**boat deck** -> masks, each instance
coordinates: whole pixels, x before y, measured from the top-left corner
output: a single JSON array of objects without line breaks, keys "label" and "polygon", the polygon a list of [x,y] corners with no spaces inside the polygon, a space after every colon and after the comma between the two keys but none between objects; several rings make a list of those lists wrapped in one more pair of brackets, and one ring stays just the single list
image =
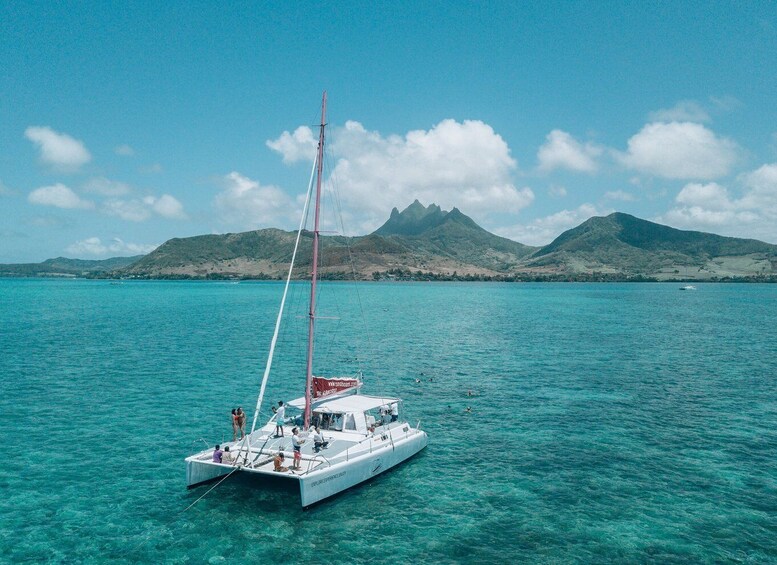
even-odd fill
[{"label": "boat deck", "polygon": [[[231,467],[239,466],[243,471],[295,476],[305,475],[313,471],[385,446],[406,433],[402,426],[408,425],[400,421],[377,427],[374,433],[361,433],[334,431],[324,433],[326,446],[316,450],[312,437],[306,437],[301,447],[300,469],[293,469],[293,454],[291,426],[283,426],[284,436],[276,436],[274,425],[271,430],[266,427],[255,431],[250,438],[250,449],[248,449],[244,440],[222,444],[222,449],[229,446],[229,452],[225,452],[223,462],[219,464],[212,461],[213,449],[206,450],[192,457],[196,460],[216,466]],[[281,451],[284,455],[284,466],[288,471],[278,472],[274,471],[274,456]]]}]

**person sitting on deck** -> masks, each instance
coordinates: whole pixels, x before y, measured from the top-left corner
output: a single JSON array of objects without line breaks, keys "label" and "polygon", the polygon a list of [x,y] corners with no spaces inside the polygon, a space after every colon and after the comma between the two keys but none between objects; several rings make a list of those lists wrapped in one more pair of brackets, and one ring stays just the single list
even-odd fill
[{"label": "person sitting on deck", "polygon": [[222,463],[231,464],[235,462],[233,455],[230,451],[230,447],[229,446],[225,446],[222,455]]},{"label": "person sitting on deck", "polygon": [[322,449],[327,447],[329,442],[325,440],[324,436],[317,426],[314,426],[313,440],[314,442],[314,451],[317,453]]},{"label": "person sitting on deck", "polygon": [[274,458],[274,472],[284,472],[288,471],[288,468],[283,466],[283,464],[285,461],[285,457],[283,453],[279,452]]},{"label": "person sitting on deck", "polygon": [[300,437],[299,433],[298,428],[294,427],[292,431],[292,445],[294,453],[294,463],[292,467],[294,469],[300,469],[301,453],[301,445],[306,441]]},{"label": "person sitting on deck", "polygon": [[212,458],[213,462],[220,463],[222,463],[222,459],[223,453],[221,449],[219,444],[218,443],[215,447]]}]

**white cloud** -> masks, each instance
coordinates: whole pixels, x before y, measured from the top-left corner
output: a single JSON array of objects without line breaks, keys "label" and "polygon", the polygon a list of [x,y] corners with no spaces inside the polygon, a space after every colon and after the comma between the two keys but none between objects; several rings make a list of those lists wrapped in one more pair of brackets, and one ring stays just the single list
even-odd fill
[{"label": "white cloud", "polygon": [[258,182],[244,176],[237,172],[231,172],[222,179],[222,191],[215,197],[214,204],[221,217],[222,221],[239,229],[256,229],[262,227],[278,227],[285,226],[290,220],[298,218],[302,208],[285,193],[277,187],[270,185],[263,186]]},{"label": "white cloud", "polygon": [[735,205],[730,199],[727,191],[724,187],[716,183],[701,184],[697,183],[691,183],[683,187],[676,197],[676,202],[691,207],[696,206],[716,210],[731,210]]},{"label": "white cloud", "polygon": [[158,244],[138,244],[125,242],[118,238],[114,238],[109,242],[103,244],[99,237],[92,237],[78,241],[70,245],[66,249],[67,254],[82,255],[102,256],[110,254],[117,255],[139,255],[149,253],[158,247]]},{"label": "white cloud", "polygon": [[173,219],[186,219],[187,217],[180,202],[175,198],[168,194],[164,194],[160,197],[148,196],[143,200],[155,213],[163,217]]},{"label": "white cloud", "polygon": [[605,198],[612,200],[622,201],[627,202],[631,202],[636,201],[636,197],[632,194],[628,192],[621,190],[617,190],[615,191],[609,191],[605,193]]},{"label": "white cloud", "polygon": [[741,201],[742,206],[753,209],[762,209],[763,213],[769,214],[771,216],[777,216],[777,163],[764,165],[755,171],[744,175],[740,179],[748,189]]},{"label": "white cloud", "polygon": [[698,102],[691,100],[681,100],[674,107],[666,109],[661,109],[654,112],[650,113],[649,118],[651,122],[690,122],[705,123],[711,120],[708,113]]},{"label": "white cloud", "polygon": [[646,124],[642,130],[629,139],[627,152],[618,155],[623,165],[641,172],[666,178],[711,180],[728,174],[737,159],[738,147],[733,141],[717,136],[713,132],[702,125],[689,122],[657,123]]},{"label": "white cloud", "polygon": [[109,215],[117,216],[125,220],[135,222],[142,222],[147,220],[155,214],[165,218],[174,219],[186,219],[187,217],[180,202],[171,195],[165,194],[160,197],[148,196],[142,198],[122,199],[110,199],[103,202],[102,207],[103,212]]},{"label": "white cloud", "polygon": [[676,205],[656,220],[679,228],[709,231],[739,237],[750,237],[777,243],[777,163],[764,165],[755,171],[740,176],[738,180],[743,189],[741,198],[736,198],[731,196],[726,188],[716,183],[703,184],[689,183],[678,194],[675,199]]},{"label": "white cloud", "polygon": [[596,159],[602,152],[602,148],[590,143],[582,144],[573,138],[569,133],[557,129],[550,132],[546,137],[547,142],[539,148],[537,155],[539,163],[539,170],[545,172],[559,168],[582,172],[592,173],[596,171],[598,167]]},{"label": "white cloud", "polygon": [[83,185],[83,190],[87,192],[99,194],[107,196],[120,196],[132,192],[132,188],[128,185],[121,182],[108,179],[104,177],[96,177],[91,179]]},{"label": "white cloud", "polygon": [[591,204],[586,203],[573,210],[562,210],[556,213],[542,218],[538,218],[526,224],[519,224],[495,230],[497,234],[528,245],[539,246],[545,245],[551,242],[563,232],[577,226],[591,217],[609,214],[612,210],[601,211]]},{"label": "white cloud", "polygon": [[71,189],[64,184],[58,183],[54,185],[41,187],[32,191],[28,196],[28,201],[33,204],[68,209],[89,209],[94,208],[94,203],[90,201],[82,199]]},{"label": "white cloud", "polygon": [[310,127],[306,126],[300,126],[292,134],[285,130],[277,140],[267,140],[266,145],[283,156],[283,163],[293,163],[300,160],[311,161],[315,158],[318,142],[317,137],[314,137],[313,133]]},{"label": "white cloud", "polygon": [[74,171],[91,160],[91,155],[82,142],[66,134],[57,132],[49,127],[31,126],[25,130],[25,137],[39,146],[40,152],[40,161],[58,170],[65,172],[70,172]]},{"label": "white cloud", "polygon": [[135,152],[133,148],[125,143],[114,148],[114,153],[121,156],[134,156]]},{"label": "white cloud", "polygon": [[392,208],[408,205],[416,199],[428,203],[436,203],[446,210],[455,207],[480,220],[492,213],[515,213],[533,203],[534,193],[529,187],[517,188],[510,177],[517,166],[505,141],[488,125],[480,121],[468,120],[463,122],[447,119],[428,130],[413,130],[403,136],[395,135],[383,136],[378,132],[368,131],[358,122],[350,121],[331,135],[336,165],[331,176],[337,187],[343,207],[354,215],[365,219],[360,229],[372,229],[384,222]]}]

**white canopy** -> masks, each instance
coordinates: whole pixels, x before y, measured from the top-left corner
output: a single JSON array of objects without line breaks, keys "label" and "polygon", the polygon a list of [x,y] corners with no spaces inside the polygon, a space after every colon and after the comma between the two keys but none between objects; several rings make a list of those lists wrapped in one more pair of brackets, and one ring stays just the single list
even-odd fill
[{"label": "white canopy", "polygon": [[[329,413],[335,413],[364,412],[371,409],[375,409],[385,405],[389,405],[401,401],[396,398],[376,397],[364,395],[355,395],[350,395],[337,397],[330,399],[325,398],[313,400],[313,409],[318,412]],[[305,403],[304,396],[289,402],[290,405],[300,409],[304,409]]]}]

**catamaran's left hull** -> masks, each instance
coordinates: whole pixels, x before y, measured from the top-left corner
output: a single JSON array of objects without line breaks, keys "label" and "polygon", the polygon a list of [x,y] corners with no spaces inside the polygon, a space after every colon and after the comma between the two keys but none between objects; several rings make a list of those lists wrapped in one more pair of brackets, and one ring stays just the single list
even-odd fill
[{"label": "catamaran's left hull", "polygon": [[209,482],[226,475],[233,471],[235,467],[222,466],[196,460],[189,457],[186,461],[186,482],[188,488],[192,488],[198,485]]}]

